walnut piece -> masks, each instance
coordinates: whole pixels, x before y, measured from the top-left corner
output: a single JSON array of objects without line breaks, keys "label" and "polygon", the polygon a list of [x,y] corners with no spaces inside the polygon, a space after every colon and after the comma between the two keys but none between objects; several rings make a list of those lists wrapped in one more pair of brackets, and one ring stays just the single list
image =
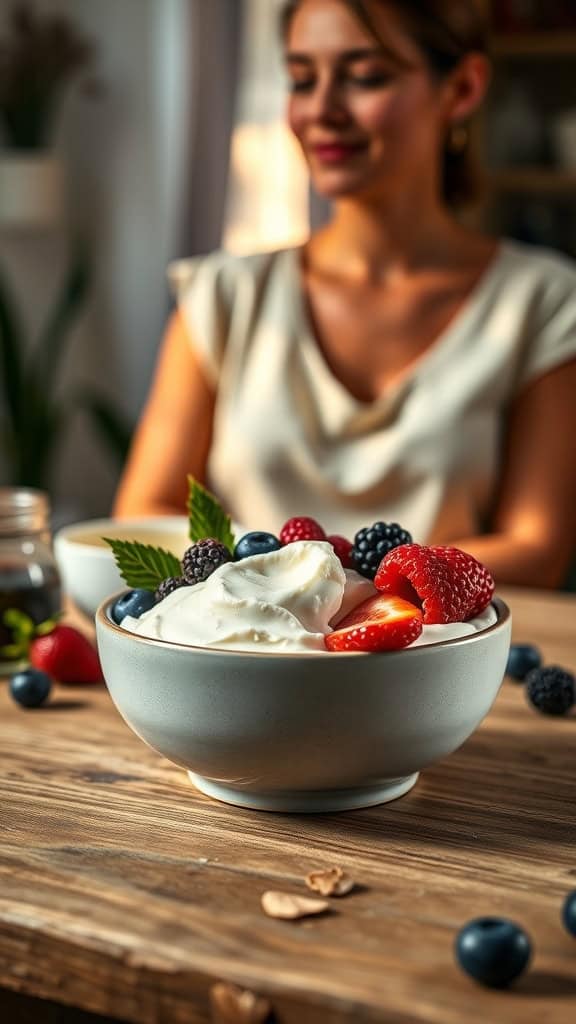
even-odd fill
[{"label": "walnut piece", "polygon": [[265,998],[231,983],[217,982],[210,988],[210,1002],[213,1024],[264,1024],[269,1019],[272,1012],[272,1006]]},{"label": "walnut piece", "polygon": [[321,914],[330,908],[328,901],[271,890],[262,894],[261,903],[264,912],[271,917],[285,919],[296,919],[306,916]]},{"label": "walnut piece", "polygon": [[306,877],[305,881],[308,888],[325,896],[343,896],[349,893],[353,889],[355,884],[352,878],[339,867],[333,867],[328,869],[318,870],[310,872]]}]

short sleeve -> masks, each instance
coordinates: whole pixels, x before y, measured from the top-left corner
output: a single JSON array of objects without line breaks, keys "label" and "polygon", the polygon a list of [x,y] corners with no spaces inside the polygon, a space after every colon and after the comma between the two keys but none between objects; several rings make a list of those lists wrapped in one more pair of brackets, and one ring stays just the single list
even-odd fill
[{"label": "short sleeve", "polygon": [[536,301],[532,305],[526,331],[527,341],[519,371],[517,391],[546,373],[576,358],[576,265],[558,256],[549,258],[546,277],[540,284]]},{"label": "short sleeve", "polygon": [[174,261],[168,266],[167,277],[178,307],[182,314],[193,345],[211,381],[215,382],[218,378],[229,334],[232,297],[229,284],[229,270],[230,256],[222,252],[217,252],[204,256]]}]

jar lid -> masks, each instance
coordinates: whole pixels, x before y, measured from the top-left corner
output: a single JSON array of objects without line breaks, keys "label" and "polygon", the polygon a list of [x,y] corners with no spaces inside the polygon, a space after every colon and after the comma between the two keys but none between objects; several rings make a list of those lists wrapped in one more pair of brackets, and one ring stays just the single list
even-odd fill
[{"label": "jar lid", "polygon": [[37,489],[20,487],[0,487],[0,535],[12,535],[30,532],[39,532],[47,529],[50,511],[50,501],[46,492]]}]

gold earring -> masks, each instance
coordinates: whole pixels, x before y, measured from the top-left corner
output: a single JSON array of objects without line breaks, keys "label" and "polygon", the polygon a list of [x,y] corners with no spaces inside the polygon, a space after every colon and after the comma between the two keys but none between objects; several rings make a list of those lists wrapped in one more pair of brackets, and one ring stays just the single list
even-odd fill
[{"label": "gold earring", "polygon": [[456,124],[452,126],[449,136],[448,143],[448,147],[451,152],[457,154],[462,153],[467,147],[469,140],[469,129],[463,124]]}]

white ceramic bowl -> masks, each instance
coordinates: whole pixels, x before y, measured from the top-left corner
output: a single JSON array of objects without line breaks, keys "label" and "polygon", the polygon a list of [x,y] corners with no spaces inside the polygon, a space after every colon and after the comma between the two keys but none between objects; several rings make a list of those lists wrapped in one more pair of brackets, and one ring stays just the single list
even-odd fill
[{"label": "white ceramic bowl", "polygon": [[511,616],[503,601],[494,600],[499,620],[486,630],[466,637],[394,652],[375,654],[266,654],[220,651],[143,638],[112,623],[108,601],[96,613],[97,642],[104,674],[112,699],[128,725],[151,747],[186,770],[199,790],[217,799],[253,809],[296,812],[335,811],[374,805],[405,794],[414,784],[421,769],[458,748],[487,715],[503,680],[510,642]]},{"label": "white ceramic bowl", "polygon": [[112,550],[101,538],[108,537],[137,541],[161,546],[181,557],[188,544],[188,520],[186,516],[155,516],[126,519],[103,518],[80,522],[64,527],[57,532],[54,539],[54,553],[62,578],[65,593],[83,613],[92,618],[103,600],[127,586],[118,570]]}]

